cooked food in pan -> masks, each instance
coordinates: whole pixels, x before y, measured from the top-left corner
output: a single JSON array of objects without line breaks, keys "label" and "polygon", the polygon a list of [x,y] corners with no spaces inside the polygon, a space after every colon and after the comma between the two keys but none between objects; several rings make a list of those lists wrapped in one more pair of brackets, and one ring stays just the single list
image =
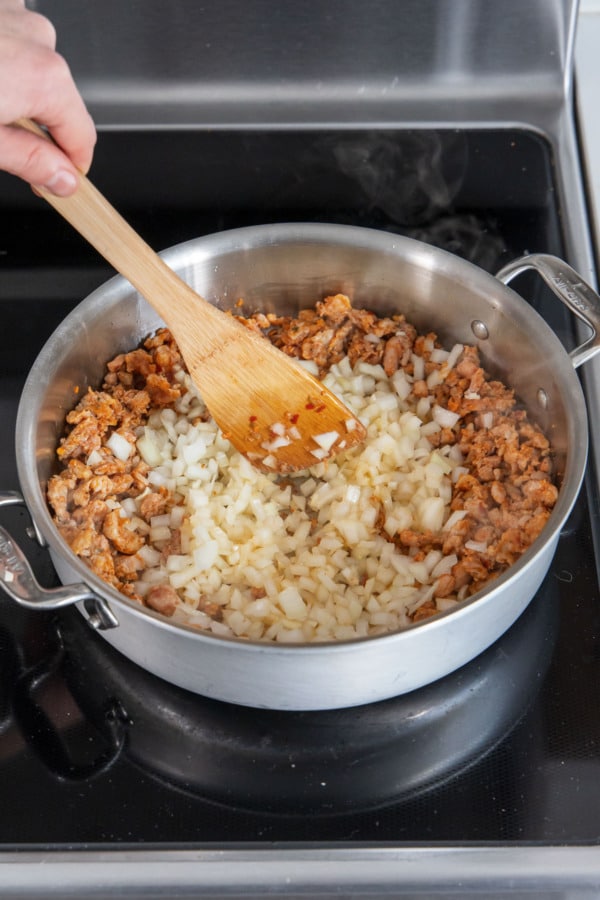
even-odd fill
[{"label": "cooked food in pan", "polygon": [[[100,577],[128,597],[178,622],[215,633],[265,641],[302,642],[348,640],[397,630],[451,608],[486,585],[517,560],[541,532],[557,499],[550,443],[508,386],[485,375],[474,346],[442,347],[435,334],[420,334],[402,315],[382,316],[351,306],[347,296],[329,296],[294,318],[260,314],[241,319],[322,379],[368,429],[366,441],[331,460],[319,460],[307,471],[285,476],[257,469],[232,447],[213,422],[187,374],[171,334],[164,328],[108,363],[102,388],[88,391],[68,415],[66,431],[57,450],[60,469],[48,482],[48,500],[57,526],[71,549]],[[272,425],[273,446],[292,435],[298,411],[291,410],[286,421]],[[325,456],[329,435],[320,435]]]}]

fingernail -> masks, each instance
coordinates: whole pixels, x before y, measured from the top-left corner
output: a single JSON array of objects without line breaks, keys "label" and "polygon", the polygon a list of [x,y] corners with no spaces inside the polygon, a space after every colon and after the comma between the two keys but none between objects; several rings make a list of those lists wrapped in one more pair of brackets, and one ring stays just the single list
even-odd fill
[{"label": "fingernail", "polygon": [[46,189],[58,196],[68,196],[76,190],[77,186],[77,180],[75,175],[71,172],[67,170],[58,170],[50,180],[45,185]]}]

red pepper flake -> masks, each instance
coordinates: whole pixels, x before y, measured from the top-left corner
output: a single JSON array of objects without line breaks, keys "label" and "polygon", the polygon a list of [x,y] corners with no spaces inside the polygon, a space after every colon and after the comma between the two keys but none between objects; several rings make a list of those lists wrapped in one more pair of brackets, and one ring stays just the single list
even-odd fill
[{"label": "red pepper flake", "polygon": [[295,425],[298,422],[299,416],[298,412],[293,414],[289,414],[289,420],[291,424]]},{"label": "red pepper flake", "polygon": [[310,401],[306,403],[305,408],[305,409],[309,410],[313,410],[315,408],[315,404],[312,402]]},{"label": "red pepper flake", "polygon": [[319,405],[321,406],[316,407],[315,411],[317,412],[321,412],[325,410],[326,409],[326,405],[324,404]]}]

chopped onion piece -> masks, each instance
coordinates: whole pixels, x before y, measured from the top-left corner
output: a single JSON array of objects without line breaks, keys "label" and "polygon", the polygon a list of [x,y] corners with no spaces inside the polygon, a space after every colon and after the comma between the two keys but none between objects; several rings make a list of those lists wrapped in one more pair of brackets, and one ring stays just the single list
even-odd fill
[{"label": "chopped onion piece", "polygon": [[106,442],[106,446],[109,448],[116,458],[122,461],[127,461],[129,458],[135,446],[121,434],[115,431],[114,430]]},{"label": "chopped onion piece", "polygon": [[159,466],[162,462],[162,454],[157,442],[153,439],[152,432],[147,427],[144,433],[137,441],[137,449],[145,463],[152,467]]},{"label": "chopped onion piece", "polygon": [[97,449],[93,449],[86,459],[86,465],[90,467],[94,467],[101,463],[103,459],[102,455]]},{"label": "chopped onion piece", "polygon": [[459,509],[452,512],[443,526],[443,530],[449,530],[467,515],[467,510]]},{"label": "chopped onion piece", "polygon": [[423,358],[414,354],[412,356],[414,379],[416,381],[420,381],[424,379],[425,375],[425,362]]},{"label": "chopped onion piece", "polygon": [[464,345],[457,342],[452,348],[447,358],[445,368],[450,371],[455,366],[464,350]]},{"label": "chopped onion piece", "polygon": [[194,564],[199,571],[204,571],[213,566],[217,558],[219,550],[218,542],[215,540],[206,541],[206,542],[195,550],[193,556]]},{"label": "chopped onion piece", "polygon": [[270,453],[274,453],[279,449],[283,447],[288,446],[293,442],[287,437],[280,436],[275,438],[269,442],[264,442],[260,445]]},{"label": "chopped onion piece", "polygon": [[159,565],[162,557],[162,554],[156,549],[145,543],[140,549],[137,554],[139,558],[143,561],[145,565],[149,568],[155,567]]},{"label": "chopped onion piece", "polygon": [[327,452],[332,448],[339,436],[338,432],[334,431],[322,433],[313,436],[313,440],[323,449]]},{"label": "chopped onion piece", "polygon": [[359,502],[361,495],[361,490],[359,486],[355,484],[349,484],[346,489],[345,494],[345,498],[347,502],[355,504]]},{"label": "chopped onion piece", "polygon": [[153,528],[159,527],[170,526],[171,519],[169,513],[158,515],[151,517],[150,522],[150,526]]},{"label": "chopped onion piece", "polygon": [[295,362],[311,374],[317,378],[319,374],[319,370],[318,366],[314,360],[294,359]]},{"label": "chopped onion piece", "polygon": [[167,526],[159,526],[155,527],[151,527],[149,534],[150,540],[154,543],[158,542],[167,541],[172,537],[171,529]]},{"label": "chopped onion piece", "polygon": [[458,422],[460,415],[452,411],[435,404],[432,409],[432,417],[434,421],[442,427],[447,427],[451,428]]},{"label": "chopped onion piece", "polygon": [[307,606],[297,588],[291,586],[278,593],[277,601],[287,617],[294,620],[301,620],[305,618],[307,614]]},{"label": "chopped onion piece", "polygon": [[465,541],[465,548],[471,551],[480,553],[484,553],[487,551],[488,547],[487,543],[473,540]]}]

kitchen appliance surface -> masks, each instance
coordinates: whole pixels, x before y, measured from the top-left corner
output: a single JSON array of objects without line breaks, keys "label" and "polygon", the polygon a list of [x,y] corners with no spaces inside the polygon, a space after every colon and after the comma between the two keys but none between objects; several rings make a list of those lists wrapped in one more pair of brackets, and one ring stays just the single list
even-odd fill
[{"label": "kitchen appliance surface", "polygon": [[[74,613],[51,615],[18,611],[6,600],[0,604],[3,679],[0,778],[4,814],[0,815],[0,839],[6,852],[41,847],[87,849],[253,845],[373,842],[377,845],[457,842],[464,846],[501,841],[506,846],[532,842],[588,843],[597,840],[596,808],[600,767],[595,709],[599,699],[597,581],[589,507],[583,491],[562,535],[551,569],[529,609],[494,646],[454,675],[409,695],[356,710],[308,713],[252,711],[194,697],[143,672],[111,649]],[[130,211],[158,247],[178,240],[184,227],[199,233],[271,219],[351,221],[421,237],[470,259],[492,272],[527,249],[565,254],[548,143],[539,136],[519,130],[414,131],[345,133],[243,134],[247,157],[263,161],[267,153],[274,194],[258,208],[238,190],[235,209],[205,204],[201,212],[176,208],[144,206]],[[3,234],[5,285],[13,281],[12,295],[2,297],[9,346],[3,357],[1,386],[6,426],[2,434],[2,484],[18,490],[12,441],[19,392],[32,358],[49,332],[88,289],[90,281],[110,274],[82,264],[88,252],[61,223],[35,209]],[[398,150],[404,166],[410,152],[422,159],[434,149],[441,169],[454,173],[453,200],[445,207],[418,185],[411,209],[383,210],[345,173],[332,191],[336,163],[349,146],[357,154]],[[541,283],[523,278],[522,294],[548,319],[567,346],[574,344],[573,320]],[[40,581],[49,586],[56,581],[45,551],[23,535],[29,524],[23,510],[3,509],[6,522],[29,548]],[[233,134],[179,135],[180,152],[224,159]],[[506,180],[488,196],[481,170],[492,158]],[[293,173],[315,159],[313,189],[296,190]],[[123,135],[105,135],[98,153],[127,153]],[[132,137],[151,159],[161,138],[146,133]],[[47,230],[32,251],[31,216]],[[133,159],[139,155],[130,135],[126,141]],[[61,813],[40,816],[40,809]]]},{"label": "kitchen appliance surface", "polygon": [[[600,639],[597,438],[592,434],[586,483],[563,531],[545,582],[521,617],[494,645],[457,672],[410,694],[355,709],[311,712],[252,710],[192,695],[143,671],[105,643],[76,612],[28,612],[0,596],[0,895],[27,897],[224,896],[388,897],[439,896],[591,896],[600,883]],[[524,252],[544,252],[563,257],[593,283],[593,258],[572,109],[530,115],[529,120],[406,124],[371,122],[356,127],[298,123],[293,127],[152,128],[118,123],[101,131],[93,178],[156,250],[227,228],[281,221],[332,222],[367,226],[416,237],[466,258],[492,273]],[[5,338],[0,361],[0,490],[19,490],[13,432],[21,389],[44,340],[79,301],[113,274],[87,245],[23,186],[3,175],[0,179],[0,304]],[[576,322],[542,282],[528,272],[511,285],[549,322],[568,350],[582,342]],[[58,582],[46,551],[34,541],[26,511],[18,505],[1,509],[2,522],[26,549],[39,581],[47,587]],[[594,361],[582,375],[592,425],[599,417]]]}]

